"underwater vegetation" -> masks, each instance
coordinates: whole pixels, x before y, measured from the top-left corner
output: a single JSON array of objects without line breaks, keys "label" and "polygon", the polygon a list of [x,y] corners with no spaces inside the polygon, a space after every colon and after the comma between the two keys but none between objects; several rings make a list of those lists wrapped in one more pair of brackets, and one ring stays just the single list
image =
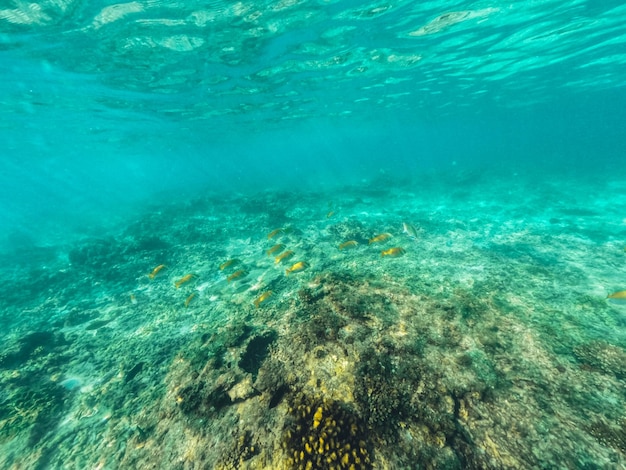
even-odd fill
[{"label": "underwater vegetation", "polygon": [[[417,205],[404,187],[391,191],[351,190],[334,203],[331,217],[317,194],[298,201],[264,195],[269,207],[242,200],[185,202],[184,209],[164,207],[123,228],[124,236],[82,240],[67,250],[68,258],[46,272],[33,268],[24,279],[7,277],[7,286],[28,285],[29,298],[17,297],[8,291],[2,299],[4,321],[13,326],[0,355],[0,467],[15,468],[24,461],[28,466],[90,468],[339,469],[397,468],[456,469],[547,468],[619,468],[626,465],[625,343],[618,333],[624,326],[622,305],[606,298],[616,280],[601,286],[611,268],[626,259],[621,243],[606,242],[601,251],[592,241],[562,235],[560,227],[540,221],[489,223],[490,212],[477,203],[470,219],[462,217],[466,207],[444,217],[425,209],[409,213]],[[372,206],[399,209],[381,216]],[[601,285],[596,291],[582,290],[580,286]],[[464,204],[472,204],[465,187]],[[140,234],[149,228],[150,241]]]}]

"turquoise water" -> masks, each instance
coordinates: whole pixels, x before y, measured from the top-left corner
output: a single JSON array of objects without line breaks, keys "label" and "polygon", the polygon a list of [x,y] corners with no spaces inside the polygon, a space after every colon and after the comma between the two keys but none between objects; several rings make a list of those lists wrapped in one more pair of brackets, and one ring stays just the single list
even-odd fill
[{"label": "turquoise water", "polygon": [[39,3],[7,2],[0,5],[0,282],[0,388],[0,468],[392,468],[626,468],[626,293],[626,196],[624,126],[626,119],[626,6],[620,2],[350,2],[346,1],[206,2],[137,1],[119,4],[60,0]]}]

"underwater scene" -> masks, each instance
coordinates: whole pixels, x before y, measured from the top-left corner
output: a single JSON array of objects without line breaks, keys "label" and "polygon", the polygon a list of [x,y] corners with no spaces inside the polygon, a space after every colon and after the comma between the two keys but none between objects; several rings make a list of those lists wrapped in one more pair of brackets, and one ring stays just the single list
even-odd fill
[{"label": "underwater scene", "polygon": [[0,6],[0,469],[349,469],[626,469],[626,3],[614,1],[270,0],[199,1],[3,0]]}]

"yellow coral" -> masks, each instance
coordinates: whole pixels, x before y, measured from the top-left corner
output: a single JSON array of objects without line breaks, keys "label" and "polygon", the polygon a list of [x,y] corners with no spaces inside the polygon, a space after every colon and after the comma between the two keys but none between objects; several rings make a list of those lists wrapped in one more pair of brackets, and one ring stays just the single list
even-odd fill
[{"label": "yellow coral", "polygon": [[313,423],[313,428],[315,429],[319,426],[323,416],[323,409],[320,405],[317,410],[314,416]]}]

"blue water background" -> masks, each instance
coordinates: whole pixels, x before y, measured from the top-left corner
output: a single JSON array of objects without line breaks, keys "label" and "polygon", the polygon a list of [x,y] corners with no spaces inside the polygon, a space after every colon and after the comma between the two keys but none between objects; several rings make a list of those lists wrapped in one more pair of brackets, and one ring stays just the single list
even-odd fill
[{"label": "blue water background", "polygon": [[[539,179],[574,174],[600,178],[620,172],[626,159],[624,124],[626,120],[626,73],[618,56],[620,40],[611,45],[610,38],[618,30],[598,31],[599,50],[584,33],[566,36],[568,49],[560,48],[563,55],[585,48],[583,59],[618,58],[581,69],[578,56],[532,67],[500,80],[482,80],[476,75],[463,76],[463,65],[456,74],[440,72],[428,63],[387,74],[404,79],[392,88],[399,96],[391,106],[380,92],[370,89],[386,77],[356,78],[333,85],[333,76],[308,90],[296,79],[306,80],[307,73],[293,73],[293,82],[281,83],[281,92],[298,91],[305,99],[306,116],[287,119],[292,110],[261,109],[200,119],[187,117],[183,111],[198,102],[220,108],[229,98],[207,84],[186,84],[168,95],[124,89],[124,73],[131,81],[135,58],[115,69],[115,64],[102,73],[80,73],[76,64],[90,57],[76,38],[47,45],[51,34],[77,26],[60,23],[51,30],[7,28],[1,34],[3,70],[0,74],[3,107],[0,134],[2,157],[0,177],[1,239],[10,252],[12,243],[52,244],[75,235],[94,235],[106,225],[133,215],[143,204],[191,198],[210,192],[234,194],[279,189],[299,191],[339,188],[351,184],[371,184],[382,177],[386,183],[410,180],[417,186],[424,175],[474,171],[494,171],[504,175],[528,171]],[[291,47],[317,39],[327,25],[323,20],[276,35],[258,48],[259,56],[238,66],[207,64],[206,75],[225,68],[231,82],[249,74],[292,59]],[[406,37],[399,39],[362,22],[349,38],[363,47],[406,47]],[[425,37],[415,48],[434,55],[441,42],[463,40],[463,34],[480,28],[470,21]],[[600,16],[620,2],[595,7],[589,2],[574,2],[554,21],[569,24],[568,14]],[[481,30],[468,56],[481,60],[480,33],[486,41],[490,34]],[[376,19],[375,27],[390,26],[402,19],[400,14]],[[518,24],[499,26],[500,37],[515,36]],[[421,17],[424,24],[446,9],[426,8]],[[94,5],[84,10],[80,19],[84,24],[99,9]],[[270,99],[261,92],[250,101],[258,106]],[[327,8],[337,12],[348,5],[341,2]],[[534,59],[523,53],[523,42],[520,38],[520,58]],[[106,55],[92,54],[105,65]],[[456,11],[471,6],[459,1]],[[464,92],[463,80],[471,84]],[[124,103],[116,108],[110,102]]]}]

